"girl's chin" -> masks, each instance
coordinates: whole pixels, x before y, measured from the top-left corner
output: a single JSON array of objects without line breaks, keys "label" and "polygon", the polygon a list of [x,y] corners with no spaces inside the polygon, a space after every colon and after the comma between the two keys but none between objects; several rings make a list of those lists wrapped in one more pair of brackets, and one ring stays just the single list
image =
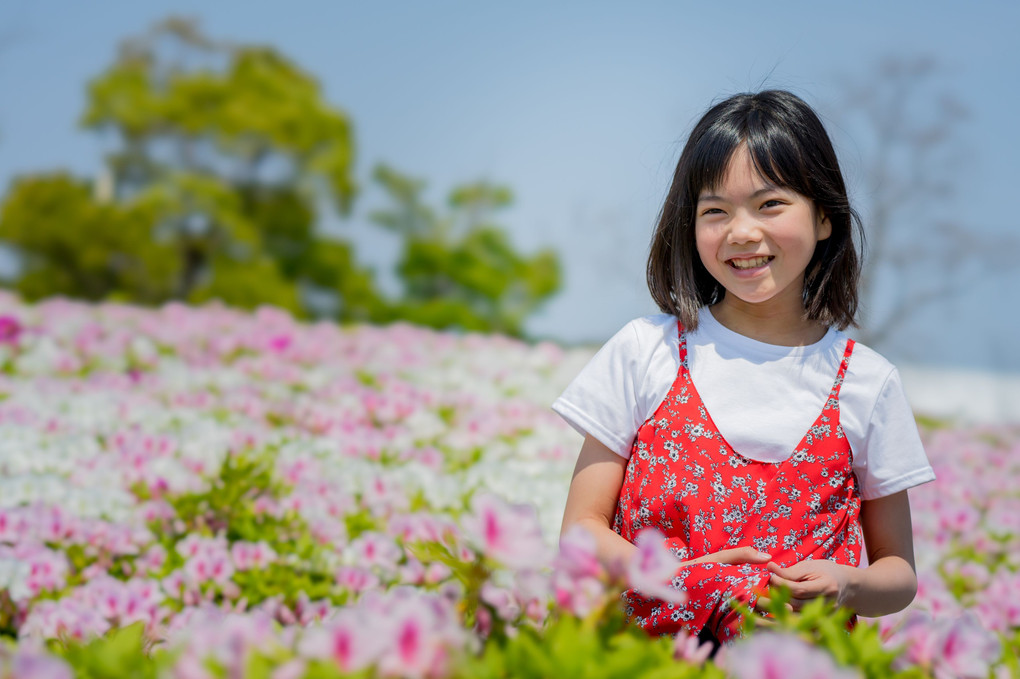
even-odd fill
[{"label": "girl's chin", "polygon": [[721,303],[728,305],[743,306],[759,308],[764,308],[773,306],[778,308],[788,305],[793,309],[799,312],[803,312],[803,305],[800,294],[787,296],[778,291],[766,290],[747,291],[734,287],[734,289],[726,288],[726,293]]}]

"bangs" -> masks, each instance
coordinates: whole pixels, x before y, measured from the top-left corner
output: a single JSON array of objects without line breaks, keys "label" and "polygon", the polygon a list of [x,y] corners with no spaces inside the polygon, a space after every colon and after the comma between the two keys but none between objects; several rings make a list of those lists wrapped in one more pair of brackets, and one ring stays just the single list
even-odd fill
[{"label": "bangs", "polygon": [[791,189],[805,196],[812,195],[807,164],[801,154],[801,145],[788,127],[763,118],[756,110],[747,115],[726,124],[717,125],[706,131],[697,141],[692,149],[688,187],[689,195],[695,203],[703,191],[717,189],[722,183],[731,159],[741,145],[746,145],[754,167],[763,178],[778,187]]}]

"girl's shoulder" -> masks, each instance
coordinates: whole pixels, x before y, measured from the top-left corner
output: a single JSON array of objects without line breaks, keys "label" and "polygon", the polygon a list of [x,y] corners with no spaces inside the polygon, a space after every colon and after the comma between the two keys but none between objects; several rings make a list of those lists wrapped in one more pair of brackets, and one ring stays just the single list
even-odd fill
[{"label": "girl's shoulder", "polygon": [[[855,341],[847,371],[854,379],[871,383],[879,386],[884,385],[892,376],[897,374],[897,370],[894,364],[875,350],[859,341]],[[835,331],[839,345],[844,345],[848,337],[843,331]]]},{"label": "girl's shoulder", "polygon": [[658,313],[635,318],[628,322],[607,342],[605,346],[641,355],[655,353],[665,347],[675,346],[679,343],[678,322],[675,316],[664,313]]},{"label": "girl's shoulder", "polygon": [[[894,364],[875,350],[856,340],[840,392],[841,416],[845,429],[859,431],[863,436],[883,421],[885,428],[914,429],[912,410],[898,370]],[[844,332],[838,335],[845,337]]]},{"label": "girl's shoulder", "polygon": [[628,322],[624,327],[629,327],[637,334],[644,337],[660,337],[664,334],[669,334],[676,335],[678,331],[678,321],[677,317],[671,314],[663,313],[657,313],[636,318]]}]

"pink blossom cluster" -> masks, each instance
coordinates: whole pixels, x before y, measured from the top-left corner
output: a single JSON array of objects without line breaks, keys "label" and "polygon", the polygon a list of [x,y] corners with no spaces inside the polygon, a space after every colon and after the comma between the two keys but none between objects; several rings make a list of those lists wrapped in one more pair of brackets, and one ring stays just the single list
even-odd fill
[{"label": "pink blossom cluster", "polygon": [[854,679],[862,675],[854,669],[837,665],[832,656],[797,637],[786,633],[760,633],[725,650],[720,662],[733,679]]},{"label": "pink blossom cluster", "polygon": [[891,641],[904,649],[897,663],[903,668],[917,666],[930,670],[936,679],[980,679],[988,676],[992,660],[1000,656],[1001,645],[997,636],[981,624],[975,614],[967,612],[958,617],[933,618],[920,611],[911,611],[903,625],[897,629]]},{"label": "pink blossom cluster", "polygon": [[406,587],[400,587],[384,592],[380,592],[361,598],[357,604],[345,608],[324,624],[306,629],[297,645],[302,657],[333,660],[344,672],[352,672],[373,666],[384,676],[419,677],[443,677],[452,657],[463,649],[469,640],[466,630],[460,625],[454,602],[447,598]]},{"label": "pink blossom cluster", "polygon": [[23,643],[13,649],[0,643],[0,677],[43,679],[70,679],[74,678],[74,672],[68,663],[48,653],[41,644]]},{"label": "pink blossom cluster", "polygon": [[81,640],[100,635],[113,628],[126,626],[138,622],[143,622],[148,630],[153,630],[170,616],[170,610],[162,605],[167,598],[157,582],[138,578],[121,581],[105,575],[101,575],[74,589],[66,596],[57,600],[42,600],[33,605],[20,631],[23,637],[50,638],[66,637]]},{"label": "pink blossom cluster", "polygon": [[878,620],[891,647],[903,647],[903,662],[927,667],[935,677],[985,677],[993,669],[1003,653],[1002,639],[1016,636],[1020,624],[1020,534],[1020,492],[1013,481],[1020,472],[1020,429],[1011,426],[936,429],[925,434],[925,447],[938,479],[910,491],[919,588],[917,598],[904,612]]},{"label": "pink blossom cluster", "polygon": [[[656,534],[643,535],[628,573],[607,573],[596,558],[593,539],[582,530],[556,538],[579,439],[547,407],[591,352],[475,334],[440,333],[402,324],[385,327],[303,324],[272,308],[246,313],[211,305],[200,309],[174,303],[155,310],[54,300],[31,306],[0,292],[0,591],[16,609],[13,620],[26,651],[0,656],[0,664],[31,661],[32,639],[87,638],[141,620],[151,642],[185,648],[176,676],[200,676],[204,657],[234,669],[252,652],[280,647],[291,659],[279,676],[300,676],[312,661],[327,659],[353,671],[370,666],[386,676],[441,676],[456,653],[478,649],[493,631],[540,625],[555,611],[586,617],[602,610],[613,590],[606,584],[623,582],[665,598],[682,598],[669,584],[676,562]],[[1020,495],[1011,482],[1020,472],[1020,430],[1003,428],[948,428],[926,433],[926,446],[939,480],[911,491],[920,591],[908,611],[880,621],[889,644],[903,646],[905,658],[938,676],[994,670],[1003,646],[999,635],[1016,635],[1020,622]],[[248,598],[242,588],[275,570],[300,567],[272,531],[241,539],[216,523],[187,523],[173,508],[176,499],[216,492],[216,475],[225,463],[265,454],[281,492],[251,495],[255,525],[298,519],[314,541],[319,569],[331,577],[328,594]],[[759,668],[798,657],[805,677],[846,671],[788,638],[734,648],[726,655],[731,673],[740,677],[741,658],[756,658]],[[460,618],[469,594],[461,579],[476,566],[486,573],[470,628]],[[688,636],[676,640],[677,658],[703,663],[708,649]]]}]

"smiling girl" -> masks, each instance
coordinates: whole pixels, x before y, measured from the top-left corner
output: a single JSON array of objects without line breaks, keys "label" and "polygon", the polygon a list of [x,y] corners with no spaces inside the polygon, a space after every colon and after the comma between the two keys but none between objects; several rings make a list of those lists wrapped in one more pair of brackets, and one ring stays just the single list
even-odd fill
[{"label": "smiling girl", "polygon": [[855,323],[859,266],[855,232],[859,228],[831,142],[815,112],[789,91],[736,95],[712,107],[695,126],[683,150],[652,242],[647,271],[649,290],[663,313],[633,320],[610,339],[552,406],[585,437],[568,494],[562,530],[578,524],[591,531],[606,564],[630,559],[638,531],[649,526],[660,530],[678,561],[673,586],[688,595],[685,604],[662,601],[629,589],[623,596],[629,617],[652,634],[693,633],[717,642],[734,638],[741,625],[734,600],[760,610],[767,604],[769,587],[788,586],[795,610],[816,597],[826,597],[865,616],[878,616],[902,610],[917,593],[907,489],[934,479],[896,369],[880,355],[841,332]]}]

